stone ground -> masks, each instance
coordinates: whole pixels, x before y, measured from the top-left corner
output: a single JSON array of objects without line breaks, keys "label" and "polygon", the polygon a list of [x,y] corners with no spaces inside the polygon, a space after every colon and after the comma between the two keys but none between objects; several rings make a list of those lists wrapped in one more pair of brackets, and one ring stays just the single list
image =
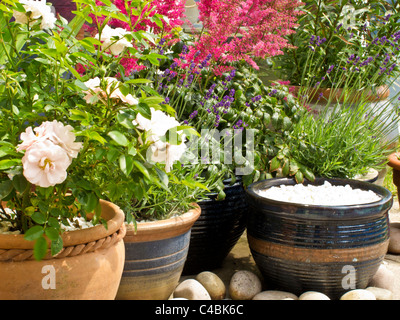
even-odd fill
[{"label": "stone ground", "polygon": [[[261,280],[261,275],[252,257],[247,241],[246,232],[244,233],[235,246],[224,261],[224,262],[221,268],[213,270],[203,270],[206,271],[211,271],[219,276],[226,286],[226,288],[229,288],[229,283],[232,276],[236,271],[243,270],[251,271],[260,276]],[[395,282],[393,292],[393,300],[400,300],[400,255],[387,254],[383,262],[389,270],[391,270],[395,275]],[[389,216],[390,222],[400,222],[400,211],[398,199],[396,197],[393,202],[393,206],[389,212]],[[181,281],[186,279],[195,278],[196,275],[187,275],[182,277]],[[381,184],[383,177],[382,177],[375,183]],[[263,290],[269,290],[267,287]]]}]

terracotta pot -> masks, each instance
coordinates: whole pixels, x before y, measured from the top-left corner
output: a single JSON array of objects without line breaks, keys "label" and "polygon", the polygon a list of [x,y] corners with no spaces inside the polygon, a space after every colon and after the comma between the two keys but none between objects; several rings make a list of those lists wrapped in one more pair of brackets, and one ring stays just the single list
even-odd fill
[{"label": "terracotta pot", "polygon": [[101,224],[90,228],[74,231],[67,231],[62,234],[64,249],[54,257],[49,252],[43,260],[37,262],[33,257],[33,250],[34,242],[25,240],[23,235],[6,235],[0,234],[0,299],[15,300],[92,300],[96,299],[105,300],[115,299],[118,287],[122,274],[125,256],[123,237],[126,231],[124,223],[124,214],[119,207],[109,202],[101,200],[102,216],[108,223],[107,229]]},{"label": "terracotta pot", "polygon": [[299,294],[308,291],[316,291],[324,293],[332,299],[337,299],[345,292],[351,289],[362,289],[366,287],[380,266],[388,249],[389,239],[389,223],[388,212],[392,205],[392,196],[388,189],[371,183],[345,179],[328,179],[318,178],[310,184],[321,185],[327,180],[333,185],[348,185],[365,190],[371,190],[380,196],[381,200],[365,204],[333,206],[319,205],[308,205],[272,200],[259,195],[258,191],[274,186],[297,184],[294,179],[278,178],[257,182],[246,189],[250,208],[247,229],[247,236],[252,255],[269,288],[276,287],[281,290]]},{"label": "terracotta pot", "polygon": [[393,182],[396,186],[398,191],[398,200],[400,205],[400,160],[398,159],[398,155],[400,155],[396,152],[391,154],[390,154],[388,158],[388,166],[392,167],[393,169]]},{"label": "terracotta pot", "polygon": [[[312,89],[308,91],[309,97],[309,102],[315,102],[319,101],[322,103],[330,98],[333,103],[337,102],[344,103],[343,90],[339,88],[338,89],[326,88],[319,88],[317,89]],[[387,86],[381,86],[376,89],[376,92],[372,90],[366,93],[364,92],[359,92],[351,94],[347,101],[356,101],[362,96],[365,100],[371,102],[376,102],[387,99],[389,97],[390,91]],[[300,90],[300,86],[292,86],[296,89],[292,92],[297,95]]]},{"label": "terracotta pot", "polygon": [[125,300],[165,300],[169,298],[179,281],[187,255],[190,240],[191,228],[200,215],[201,209],[197,207],[180,216],[164,220],[138,223],[136,231],[134,225],[127,225],[127,232],[124,239],[126,251],[126,259],[123,274],[116,299]]}]

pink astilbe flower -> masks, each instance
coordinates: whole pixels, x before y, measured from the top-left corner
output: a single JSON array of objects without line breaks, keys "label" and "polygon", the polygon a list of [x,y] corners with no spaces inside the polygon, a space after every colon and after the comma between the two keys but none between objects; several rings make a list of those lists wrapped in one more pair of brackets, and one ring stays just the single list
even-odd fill
[{"label": "pink astilbe flower", "polygon": [[[153,0],[145,6],[140,16],[131,15],[131,24],[114,18],[109,20],[108,25],[114,28],[122,28],[128,31],[133,31],[146,30],[150,27],[155,35],[162,33],[164,38],[169,39],[173,38],[172,31],[175,28],[180,27],[183,23],[182,17],[184,17],[185,7],[186,0]],[[145,68],[143,65],[138,64],[138,59],[131,56],[122,59],[121,64],[125,70],[125,74],[128,75],[134,71],[139,71]],[[127,15],[127,9],[131,5],[131,1],[123,0],[113,0],[114,5],[124,14]],[[168,23],[162,19],[161,21],[163,25],[162,28],[150,19],[156,14],[160,14],[168,18]],[[94,34],[97,33],[96,28],[86,27],[88,31]],[[101,23],[104,21],[105,17],[95,17]],[[103,5],[101,1],[96,1],[98,5]],[[131,30],[131,25],[134,26],[134,30]]]},{"label": "pink astilbe flower", "polygon": [[215,61],[224,64],[243,60],[258,70],[255,58],[264,58],[282,54],[281,49],[287,46],[287,42],[284,37],[294,32],[298,15],[302,13],[296,9],[302,3],[296,0],[203,0],[197,5],[200,13],[199,19],[203,24],[204,29],[201,36],[189,50],[188,59],[193,59],[196,63],[212,53]]}]

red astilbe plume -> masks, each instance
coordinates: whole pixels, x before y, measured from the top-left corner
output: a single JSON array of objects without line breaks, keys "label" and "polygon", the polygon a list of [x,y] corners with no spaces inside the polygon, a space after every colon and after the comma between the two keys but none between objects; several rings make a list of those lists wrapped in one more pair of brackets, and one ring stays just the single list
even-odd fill
[{"label": "red astilbe plume", "polygon": [[280,50],[288,45],[284,37],[294,32],[297,18],[301,13],[297,7],[303,3],[297,0],[203,0],[197,5],[200,13],[199,19],[203,24],[203,30],[201,35],[190,49],[188,59],[196,57],[195,62],[200,61],[212,52],[214,60],[222,64],[244,60],[254,68],[258,69],[257,63],[252,59],[270,57],[284,53]]}]

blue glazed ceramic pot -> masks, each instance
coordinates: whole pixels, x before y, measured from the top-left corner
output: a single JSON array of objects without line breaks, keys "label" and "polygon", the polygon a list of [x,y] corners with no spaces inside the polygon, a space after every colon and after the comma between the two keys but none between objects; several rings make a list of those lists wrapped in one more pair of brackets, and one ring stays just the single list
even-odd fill
[{"label": "blue glazed ceramic pot", "polygon": [[209,271],[221,267],[224,260],[241,237],[246,227],[247,213],[248,206],[245,197],[245,193],[240,176],[232,186],[228,180],[225,181],[225,187],[226,199],[219,201],[215,200],[216,194],[210,195],[209,199],[197,202],[201,209],[201,214],[198,220],[194,224],[192,228],[189,250],[183,273],[185,275],[192,274],[196,274],[203,271]]},{"label": "blue glazed ceramic pot", "polygon": [[188,251],[191,228],[193,224],[199,217],[201,210],[197,207],[182,215],[164,220],[138,223],[136,228],[132,225],[128,225],[124,239],[125,249],[125,262],[121,280],[116,298],[118,300],[164,300],[168,299],[179,282]]},{"label": "blue glazed ceramic pot", "polygon": [[388,248],[389,234],[388,212],[392,204],[392,196],[389,190],[375,184],[353,180],[317,178],[312,184],[321,185],[327,180],[333,185],[344,185],[348,184],[353,188],[372,190],[380,196],[381,200],[367,204],[336,206],[306,205],[272,200],[258,195],[256,191],[275,186],[284,185],[295,185],[295,180],[287,178],[278,178],[258,182],[249,186],[246,192],[249,208],[247,228],[247,236],[250,249],[256,263],[264,277],[265,282],[278,288],[297,294],[312,290],[323,292],[332,299],[336,299],[348,290],[358,288],[365,288],[383,260]]}]

